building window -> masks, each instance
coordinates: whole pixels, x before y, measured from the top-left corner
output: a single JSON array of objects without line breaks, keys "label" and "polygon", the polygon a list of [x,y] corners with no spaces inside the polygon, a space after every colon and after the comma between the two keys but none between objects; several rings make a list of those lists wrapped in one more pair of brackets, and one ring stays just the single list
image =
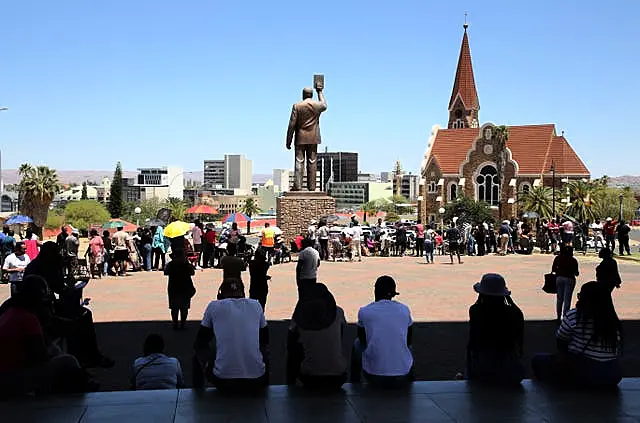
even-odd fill
[{"label": "building window", "polygon": [[472,122],[471,127],[474,128],[478,128],[478,121],[477,119],[473,119]]},{"label": "building window", "polygon": [[464,128],[464,123],[462,119],[456,119],[453,124],[453,128],[456,129]]},{"label": "building window", "polygon": [[481,169],[479,174],[476,179],[477,189],[477,197],[478,201],[484,201],[493,206],[497,206],[499,203],[499,181],[496,168],[491,165],[486,165]]},{"label": "building window", "polygon": [[435,181],[430,181],[427,187],[428,191],[428,193],[436,193],[437,189],[437,186]]},{"label": "building window", "polygon": [[448,201],[455,201],[457,197],[457,183],[455,182],[450,182],[448,188],[447,193],[448,191]]}]

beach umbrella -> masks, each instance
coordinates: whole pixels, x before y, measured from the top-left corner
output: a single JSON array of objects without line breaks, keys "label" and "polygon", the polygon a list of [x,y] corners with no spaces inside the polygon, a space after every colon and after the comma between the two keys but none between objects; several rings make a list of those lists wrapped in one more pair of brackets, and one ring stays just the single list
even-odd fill
[{"label": "beach umbrella", "polygon": [[168,238],[175,238],[180,236],[184,236],[190,229],[190,225],[188,223],[181,221],[175,221],[166,226],[164,230],[164,236]]},{"label": "beach umbrella", "polygon": [[191,214],[206,214],[211,215],[218,214],[218,210],[211,206],[207,205],[199,205],[189,208],[186,212],[186,213]]},{"label": "beach umbrella", "polygon": [[275,235],[282,235],[283,232],[282,231],[279,227],[275,226],[271,226],[271,228],[274,232]]},{"label": "beach umbrella", "polygon": [[32,223],[33,221],[30,217],[23,215],[15,215],[10,217],[3,223],[7,225],[12,225],[25,224]]},{"label": "beach umbrella", "polygon": [[134,224],[121,219],[111,219],[102,225],[102,229],[114,229],[122,227],[125,232],[134,232],[137,230],[138,226]]},{"label": "beach umbrella", "polygon": [[232,213],[227,215],[222,219],[223,224],[224,223],[244,223],[249,222],[252,220],[248,216],[242,213]]}]

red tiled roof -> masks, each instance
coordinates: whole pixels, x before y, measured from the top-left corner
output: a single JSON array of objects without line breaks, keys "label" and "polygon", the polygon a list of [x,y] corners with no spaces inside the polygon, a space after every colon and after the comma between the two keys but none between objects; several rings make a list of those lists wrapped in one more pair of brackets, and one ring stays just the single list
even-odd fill
[{"label": "red tiled roof", "polygon": [[[540,125],[510,126],[507,147],[512,151],[512,157],[518,164],[518,174],[538,174],[547,173],[553,158],[557,173],[566,174],[589,175],[589,171],[563,136],[555,136],[555,126],[551,124]],[[461,163],[466,159],[467,153],[472,146],[473,140],[479,136],[480,128],[466,128],[462,129],[443,129],[439,130],[431,150],[431,155],[437,162],[443,174],[459,174]]]},{"label": "red tiled roof", "polygon": [[479,109],[479,103],[475,84],[471,56],[466,28],[465,28],[454,83],[453,89],[449,105],[451,109],[458,94],[459,93],[466,108],[471,109]]},{"label": "red tiled roof", "polygon": [[[564,136],[554,136],[551,146],[548,161],[549,167],[552,160],[555,168],[556,173],[574,175],[588,175],[589,171],[570,145]],[[549,173],[547,168],[545,173]]]}]

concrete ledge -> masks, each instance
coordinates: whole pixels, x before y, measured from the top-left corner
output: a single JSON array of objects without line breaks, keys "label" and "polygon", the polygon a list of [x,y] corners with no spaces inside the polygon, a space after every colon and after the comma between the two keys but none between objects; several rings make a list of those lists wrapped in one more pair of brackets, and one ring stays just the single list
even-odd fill
[{"label": "concrete ledge", "polygon": [[119,423],[136,422],[172,423],[177,422],[216,421],[249,423],[256,422],[463,422],[471,421],[486,422],[512,421],[517,422],[569,421],[574,422],[640,422],[640,379],[624,379],[618,390],[603,392],[559,391],[526,380],[519,388],[507,389],[481,387],[461,381],[415,382],[410,389],[399,391],[374,391],[366,385],[345,385],[341,391],[325,393],[273,385],[262,394],[249,396],[227,396],[212,389],[201,391],[190,390],[115,392],[106,392],[58,397],[23,399],[18,401],[0,402],[0,422],[115,422]]}]

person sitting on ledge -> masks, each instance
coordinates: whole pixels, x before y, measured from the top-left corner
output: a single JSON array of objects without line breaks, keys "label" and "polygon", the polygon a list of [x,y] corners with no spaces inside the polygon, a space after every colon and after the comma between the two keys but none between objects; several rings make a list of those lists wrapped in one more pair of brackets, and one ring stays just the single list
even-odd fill
[{"label": "person sitting on ledge", "polygon": [[298,379],[305,387],[321,389],[339,388],[347,381],[347,363],[342,352],[342,336],[346,323],[343,310],[336,305],[335,299],[326,286],[321,283],[315,283],[306,289],[305,296],[298,301],[292,318],[288,336],[287,355],[287,383],[294,386]]},{"label": "person sitting on ledge", "polygon": [[413,357],[410,348],[412,340],[412,320],[409,308],[405,305],[392,300],[398,294],[395,281],[389,276],[380,276],[375,283],[375,302],[361,308],[358,313],[358,320],[357,324],[358,336],[352,349],[351,370],[351,383],[359,383],[361,371],[369,383],[374,387],[389,388],[399,388],[409,385],[413,380]]},{"label": "person sitting on ledge", "polygon": [[591,281],[583,285],[579,294],[576,307],[566,314],[557,332],[558,354],[538,354],[533,357],[532,364],[534,374],[536,379],[550,384],[592,388],[604,388],[615,387],[621,380],[619,360],[622,350],[623,337],[621,323],[614,308],[609,288],[606,284]]},{"label": "person sitting on ledge", "polygon": [[469,310],[470,319],[469,324],[470,329],[467,350],[467,379],[490,384],[519,384],[524,377],[524,369],[522,365],[524,320],[523,313],[512,300],[503,277],[497,274],[485,274],[479,283],[475,284],[473,288],[479,294],[476,303],[471,306]]},{"label": "person sitting on ledge", "polygon": [[133,364],[132,387],[135,390],[149,390],[178,389],[184,387],[182,369],[179,361],[175,358],[166,356],[164,353],[165,344],[162,336],[158,334],[149,334],[145,340],[143,348],[144,356],[136,359]]},{"label": "person sitting on ledge", "polygon": [[39,276],[31,275],[25,277],[12,296],[0,306],[0,382],[0,397],[17,396],[32,393],[58,393],[85,392],[97,389],[97,385],[90,383],[86,372],[80,368],[79,364],[73,356],[61,353],[55,345],[47,345],[42,323],[51,313],[51,299],[46,280]]},{"label": "person sitting on ledge", "polygon": [[[226,278],[219,288],[217,300],[209,303],[205,312],[194,346],[197,362],[200,368],[204,367],[204,376],[217,388],[221,390],[242,392],[262,389],[268,385],[268,368],[263,352],[268,348],[269,338],[267,323],[261,305],[257,300],[245,298],[244,284],[238,279]],[[215,339],[215,359],[211,363],[209,343]],[[194,378],[194,386],[201,381]],[[194,367],[194,374],[199,368]]]}]

